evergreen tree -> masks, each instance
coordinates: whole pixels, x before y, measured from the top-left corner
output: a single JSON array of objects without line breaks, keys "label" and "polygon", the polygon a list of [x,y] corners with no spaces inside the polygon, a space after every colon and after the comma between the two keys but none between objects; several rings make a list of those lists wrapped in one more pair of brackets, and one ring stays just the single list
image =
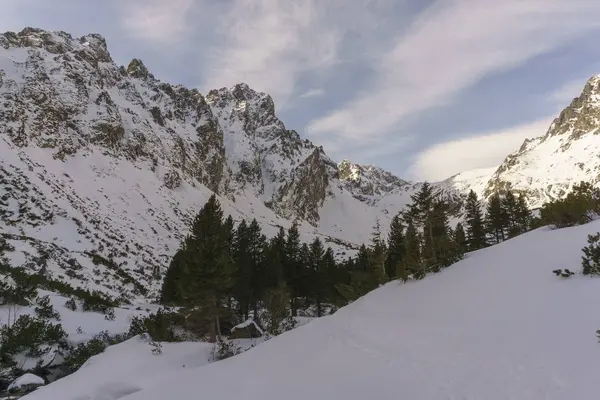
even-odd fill
[{"label": "evergreen tree", "polygon": [[465,207],[466,227],[467,225],[466,234],[468,250],[473,251],[487,246],[486,239],[486,233],[483,215],[477,195],[473,190],[470,190],[466,202]]},{"label": "evergreen tree", "polygon": [[528,231],[532,228],[533,217],[532,213],[527,204],[527,200],[523,193],[520,193],[517,202],[517,206],[515,218],[518,225],[520,229],[520,233],[524,233]]},{"label": "evergreen tree", "polygon": [[457,247],[454,243],[448,219],[448,203],[438,198],[434,203],[431,215],[431,238],[429,242],[424,243],[432,247],[428,252],[429,257],[427,261],[427,269],[437,273],[442,268],[446,267],[457,261],[459,256],[463,256],[459,252]]},{"label": "evergreen tree", "polygon": [[514,194],[511,190],[507,190],[504,196],[501,200],[501,204],[503,224],[505,228],[506,232],[506,237],[511,238],[516,236],[522,233],[521,228],[518,223],[518,201]]},{"label": "evergreen tree", "polygon": [[268,288],[276,287],[280,282],[284,280],[285,249],[285,244],[286,240],[285,235],[285,230],[281,227],[277,235],[269,241],[266,251],[267,255],[265,259],[266,265],[266,273],[265,286]]},{"label": "evergreen tree", "polygon": [[252,300],[252,286],[254,279],[253,275],[254,271],[249,253],[250,240],[249,242],[249,230],[246,221],[242,220],[235,231],[232,249],[233,255],[233,261],[235,268],[235,284],[233,288],[233,295],[237,302],[239,315],[246,320],[249,316],[249,313]]},{"label": "evergreen tree", "polygon": [[308,262],[309,266],[309,276],[307,280],[307,286],[312,302],[317,306],[317,315],[318,317],[322,316],[322,305],[325,299],[327,290],[326,285],[326,274],[327,272],[323,262],[325,254],[325,250],[320,239],[317,237],[310,245]]},{"label": "evergreen tree", "polygon": [[281,324],[288,316],[288,310],[290,301],[289,298],[289,289],[284,281],[280,281],[275,287],[271,287],[266,290],[264,296],[263,301],[267,313],[265,326],[268,332],[277,335],[281,330]]},{"label": "evergreen tree", "polygon": [[381,232],[379,219],[377,219],[371,236],[372,240],[369,255],[369,268],[370,278],[374,289],[385,281],[386,274],[385,271],[385,244],[381,237]]},{"label": "evergreen tree", "polygon": [[221,304],[223,298],[231,288],[233,284],[232,271],[229,252],[226,242],[226,232],[223,226],[223,213],[215,195],[213,195],[194,219],[190,235],[186,238],[180,262],[181,268],[180,279],[177,280],[182,303],[194,310],[203,310],[210,321],[210,338],[213,343],[220,334],[219,320],[223,310]]},{"label": "evergreen tree", "polygon": [[404,255],[404,234],[403,232],[404,228],[402,224],[400,216],[396,215],[391,222],[387,245],[387,251],[385,264],[386,274],[389,280],[398,276],[397,274],[403,267],[401,263]]},{"label": "evergreen tree", "polygon": [[366,246],[363,243],[359,249],[355,262],[355,269],[359,271],[366,272],[368,272],[370,268],[370,264],[369,253]]},{"label": "evergreen tree", "polygon": [[495,243],[499,243],[505,240],[505,236],[504,232],[505,226],[505,218],[504,213],[502,207],[502,202],[500,196],[496,192],[490,199],[487,206],[486,213],[486,221],[487,229],[492,239]]},{"label": "evergreen tree", "polygon": [[404,256],[397,272],[398,277],[404,281],[408,280],[408,277],[412,275],[414,278],[419,279],[425,277],[425,272],[423,268],[423,264],[421,258],[421,241],[418,232],[412,222],[409,222],[406,230],[405,239]]},{"label": "evergreen tree", "polygon": [[458,223],[454,232],[453,239],[454,242],[456,247],[459,254],[464,254],[467,250],[468,247],[466,235],[462,224]]},{"label": "evergreen tree", "polygon": [[169,305],[175,305],[181,302],[181,296],[179,288],[185,253],[185,248],[179,248],[171,260],[162,285],[160,299],[160,304]]},{"label": "evergreen tree", "polygon": [[301,249],[300,236],[297,223],[294,221],[292,225],[288,230],[284,248],[285,257],[284,270],[284,277],[290,292],[290,305],[293,317],[297,316],[297,300],[301,295],[301,280],[300,275],[301,255],[300,253]]},{"label": "evergreen tree", "polygon": [[266,278],[267,273],[265,251],[267,241],[256,219],[253,219],[248,227],[248,254],[251,272],[251,304],[255,319],[257,317],[258,309],[258,303],[263,297],[266,287]]}]

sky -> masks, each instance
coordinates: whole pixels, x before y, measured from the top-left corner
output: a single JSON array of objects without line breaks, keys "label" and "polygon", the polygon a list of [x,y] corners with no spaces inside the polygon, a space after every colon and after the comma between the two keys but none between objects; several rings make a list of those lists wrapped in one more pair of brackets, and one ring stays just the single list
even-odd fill
[{"label": "sky", "polygon": [[18,31],[27,26],[66,31],[77,37],[96,32],[105,37],[115,63],[123,65],[138,57],[158,79],[197,88],[202,92],[244,82],[254,89],[271,94],[275,102],[277,115],[285,124],[324,149],[333,160],[375,164],[405,179],[437,181],[465,170],[497,166],[510,153],[518,149],[525,138],[543,136],[553,118],[580,93],[589,77],[600,72],[600,52],[596,43],[600,28],[600,0],[168,0],[0,0],[0,29]]}]

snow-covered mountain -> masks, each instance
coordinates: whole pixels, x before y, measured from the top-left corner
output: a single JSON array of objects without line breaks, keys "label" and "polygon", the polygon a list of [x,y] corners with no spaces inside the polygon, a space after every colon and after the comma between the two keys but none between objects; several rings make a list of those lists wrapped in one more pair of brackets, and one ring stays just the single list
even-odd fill
[{"label": "snow-covered mountain", "polygon": [[579,274],[566,278],[555,276],[551,270],[568,268],[578,273],[581,269],[581,248],[587,245],[587,235],[600,231],[600,222],[553,231],[546,227],[522,235],[492,247],[469,253],[465,259],[420,281],[391,282],[329,316],[316,319],[301,327],[273,338],[242,354],[226,360],[207,364],[206,343],[164,343],[163,354],[153,356],[147,343],[138,338],[119,344],[92,358],[76,373],[26,395],[23,400],[72,399],[161,400],[167,398],[185,400],[197,398],[267,400],[343,399],[348,400],[371,398],[380,400],[411,399],[447,400],[452,399],[501,399],[562,400],[598,398],[600,366],[600,346],[594,333],[600,328],[600,314],[597,309],[600,298],[599,279]]},{"label": "snow-covered mountain", "polygon": [[471,188],[481,196],[487,198],[497,191],[502,191],[508,188],[526,194],[531,207],[536,208],[551,200],[563,198],[570,192],[573,186],[583,180],[597,185],[600,181],[600,90],[600,74],[589,79],[580,95],[571,102],[552,123],[545,134],[541,132],[539,137],[525,140],[520,148],[507,157],[499,167],[465,172],[447,180],[443,183],[461,192]]},{"label": "snow-covered mountain", "polygon": [[[190,220],[213,192],[218,194],[225,212],[236,220],[256,218],[268,236],[298,220],[304,241],[320,237],[342,257],[352,254],[361,244],[369,241],[371,228],[378,218],[385,233],[391,218],[406,205],[422,183],[405,181],[378,167],[331,160],[323,149],[302,138],[277,118],[272,98],[243,84],[202,94],[196,90],[158,81],[138,58],[125,67],[114,64],[104,39],[95,33],[77,39],[66,33],[27,28],[18,33],[10,32],[0,35],[0,234],[9,246],[0,250],[12,266],[23,266],[31,272],[45,271],[53,278],[134,301],[151,299],[156,294],[168,262],[186,233]],[[582,179],[597,181],[598,115],[598,79],[593,78],[584,91],[557,119],[545,136],[527,142],[498,168],[466,172],[433,185],[459,206],[470,188],[485,197],[506,186],[528,193],[534,206],[548,199],[566,194],[572,184]]]},{"label": "snow-covered mountain", "polygon": [[[341,256],[351,254],[359,245],[369,240],[371,228],[379,217],[385,230],[392,215],[398,210],[396,198],[407,198],[415,187],[378,168],[357,166],[362,172],[360,179],[349,180],[342,169],[319,148],[289,129],[277,118],[272,97],[241,84],[201,94],[197,90],[158,81],[137,58],[124,68],[114,64],[104,39],[95,33],[77,39],[66,33],[28,28],[18,33],[8,32],[0,36],[0,214],[3,236],[14,251],[3,250],[11,265],[37,272],[43,269],[54,278],[132,299],[154,296],[169,260],[186,232],[192,217],[213,192],[219,195],[226,214],[231,214],[235,220],[257,218],[268,236],[298,220],[305,242],[321,236]],[[378,198],[393,193],[395,201],[383,207],[377,204]]]}]

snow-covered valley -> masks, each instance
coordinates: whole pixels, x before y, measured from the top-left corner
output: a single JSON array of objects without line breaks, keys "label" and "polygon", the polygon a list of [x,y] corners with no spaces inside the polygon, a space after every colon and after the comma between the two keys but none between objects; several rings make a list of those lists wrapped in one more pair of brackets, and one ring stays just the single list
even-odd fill
[{"label": "snow-covered valley", "polygon": [[600,220],[583,226],[554,230],[544,227],[492,247],[471,253],[463,260],[440,273],[407,283],[391,282],[331,315],[274,338],[238,356],[212,364],[205,364],[203,344],[166,344],[162,355],[152,355],[147,344],[135,338],[93,358],[79,372],[26,396],[26,400],[129,400],[216,398],[279,399],[335,398],[354,399],[487,399],[594,399],[600,391],[600,345],[594,333],[600,328],[600,314],[596,306],[600,301],[600,280],[578,274],[567,279],[555,276],[551,270],[568,268],[579,273],[582,251],[588,235],[600,231]]},{"label": "snow-covered valley", "polygon": [[[235,228],[255,218],[266,241],[297,223],[300,243],[311,244],[318,238],[323,248],[332,247],[332,266],[381,265],[372,247],[361,254],[361,245],[371,243],[375,224],[386,241],[393,220],[427,184],[404,180],[376,166],[333,161],[322,147],[316,146],[278,119],[273,98],[242,83],[204,93],[158,80],[138,58],[121,67],[112,60],[106,41],[97,33],[74,39],[69,33],[27,28],[21,32],[0,34],[0,282],[3,289],[0,326],[6,333],[20,315],[35,318],[44,295],[61,318],[45,318],[63,326],[65,347],[88,343],[100,334],[128,340],[108,347],[73,374],[34,391],[27,399],[83,400],[228,398],[269,399],[343,398],[474,399],[591,399],[600,394],[600,347],[593,333],[600,328],[600,315],[592,306],[600,300],[600,280],[579,275],[565,279],[551,274],[553,269],[581,270],[581,251],[588,235],[600,230],[600,222],[559,230],[541,228],[493,246],[466,254],[465,259],[422,280],[392,281],[330,315],[312,320],[315,311],[291,318],[302,326],[265,341],[265,337],[233,340],[248,352],[214,363],[214,346],[203,342],[162,343],[162,354],[153,354],[156,344],[146,337],[130,337],[131,319],[156,312],[167,270],[199,210],[213,194]],[[600,79],[597,75],[540,136],[525,143],[498,166],[467,171],[431,185],[435,198],[444,201],[442,246],[460,244],[457,223],[465,223],[467,194],[473,189],[483,210],[494,194],[522,194],[532,209],[568,195],[581,180],[600,186]],[[36,357],[10,353],[17,366],[0,372],[3,388],[18,373],[58,366],[66,353],[55,344]],[[347,273],[332,285],[337,307],[355,299],[347,291],[355,279]],[[12,296],[28,284],[27,275],[37,281],[37,295],[17,306]],[[413,267],[432,261],[418,248]],[[314,270],[307,245],[301,267]],[[39,384],[39,379],[24,373],[21,384]],[[425,249],[422,225],[415,243]],[[246,319],[236,314],[228,328]],[[396,264],[387,278],[396,279]]]}]

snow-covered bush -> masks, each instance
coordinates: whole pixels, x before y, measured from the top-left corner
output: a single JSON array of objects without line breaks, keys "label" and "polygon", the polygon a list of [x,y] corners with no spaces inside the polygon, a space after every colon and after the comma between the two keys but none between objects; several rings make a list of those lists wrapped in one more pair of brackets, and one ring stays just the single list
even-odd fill
[{"label": "snow-covered bush", "polygon": [[154,341],[150,341],[149,344],[150,345],[152,354],[157,355],[161,355],[162,353],[162,344],[159,342]]},{"label": "snow-covered bush", "polygon": [[115,319],[115,312],[113,307],[109,308],[104,312],[105,316],[105,320],[112,321],[116,320]]},{"label": "snow-covered bush", "polygon": [[65,302],[64,306],[69,309],[73,311],[76,311],[77,309],[77,305],[76,300],[72,297]]},{"label": "snow-covered bush", "polygon": [[226,359],[232,357],[241,353],[242,352],[241,348],[232,341],[227,340],[220,337],[214,345],[215,349],[213,357],[213,361],[217,361]]},{"label": "snow-covered bush", "polygon": [[584,256],[582,256],[582,263],[583,271],[582,271],[584,275],[600,275],[600,232],[593,235],[588,235],[588,245],[582,249]]},{"label": "snow-covered bush", "polygon": [[36,304],[35,311],[39,318],[49,319],[53,319],[60,320],[60,314],[54,310],[54,308],[50,301],[50,299],[48,295],[42,297],[38,297],[36,300],[37,306]]},{"label": "snow-covered bush", "polygon": [[175,342],[181,340],[174,330],[179,324],[179,319],[176,313],[169,312],[160,308],[155,314],[151,314],[145,317],[139,316],[135,316],[132,318],[130,328],[128,334],[131,337],[147,333],[154,341]]},{"label": "snow-covered bush", "polygon": [[12,325],[5,325],[0,328],[0,363],[5,367],[10,367],[14,365],[13,357],[18,354],[23,353],[28,357],[40,357],[50,351],[52,347],[66,348],[66,333],[60,324],[53,324],[42,319],[32,317],[28,315],[21,315]]}]

